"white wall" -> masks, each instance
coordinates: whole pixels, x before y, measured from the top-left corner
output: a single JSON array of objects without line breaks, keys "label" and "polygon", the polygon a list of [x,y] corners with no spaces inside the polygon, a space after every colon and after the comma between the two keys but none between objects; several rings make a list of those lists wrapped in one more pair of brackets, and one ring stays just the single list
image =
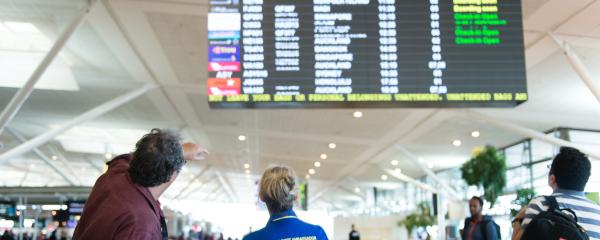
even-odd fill
[{"label": "white wall", "polygon": [[338,217],[334,219],[334,229],[333,240],[347,240],[352,224],[355,224],[356,229],[361,235],[361,240],[382,240],[403,239],[407,239],[407,233],[405,228],[397,226],[397,222],[403,220],[405,216],[392,216],[372,217],[363,216],[359,217],[348,217],[346,218]]}]

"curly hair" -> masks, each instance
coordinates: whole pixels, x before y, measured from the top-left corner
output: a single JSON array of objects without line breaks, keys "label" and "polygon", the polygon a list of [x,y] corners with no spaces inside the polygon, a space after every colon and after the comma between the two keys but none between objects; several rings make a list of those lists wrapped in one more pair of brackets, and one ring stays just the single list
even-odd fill
[{"label": "curly hair", "polygon": [[167,130],[162,130],[155,128],[141,138],[136,144],[136,148],[133,153],[128,172],[132,182],[145,187],[153,187],[168,182],[175,172],[179,172],[185,163],[183,152],[180,142],[180,137],[174,132]]},{"label": "curly hair", "polygon": [[564,189],[580,191],[583,191],[588,181],[591,174],[591,163],[587,156],[575,148],[567,147],[561,147],[559,152],[555,157],[551,165],[550,174],[555,176],[558,187]]}]

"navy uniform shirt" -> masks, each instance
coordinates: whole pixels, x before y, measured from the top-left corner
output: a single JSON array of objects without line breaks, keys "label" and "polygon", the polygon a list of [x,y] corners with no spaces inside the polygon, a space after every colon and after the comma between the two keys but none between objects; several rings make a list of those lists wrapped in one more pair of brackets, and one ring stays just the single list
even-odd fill
[{"label": "navy uniform shirt", "polygon": [[256,231],[244,236],[243,240],[328,240],[328,239],[323,229],[319,226],[306,223],[300,220],[296,215],[292,209],[278,214],[272,214],[265,228]]}]

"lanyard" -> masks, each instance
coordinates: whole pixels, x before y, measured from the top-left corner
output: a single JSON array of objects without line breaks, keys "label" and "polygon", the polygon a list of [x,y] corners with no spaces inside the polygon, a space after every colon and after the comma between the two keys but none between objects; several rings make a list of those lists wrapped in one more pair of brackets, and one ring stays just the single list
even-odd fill
[{"label": "lanyard", "polygon": [[162,238],[163,240],[167,240],[168,238],[168,234],[166,222],[164,217],[161,216],[160,218],[161,224],[161,230]]}]

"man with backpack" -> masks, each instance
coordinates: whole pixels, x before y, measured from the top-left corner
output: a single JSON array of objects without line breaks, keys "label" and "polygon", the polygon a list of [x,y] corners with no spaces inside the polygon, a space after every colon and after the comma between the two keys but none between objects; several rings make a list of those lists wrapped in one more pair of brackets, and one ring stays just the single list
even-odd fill
[{"label": "man with backpack", "polygon": [[499,229],[498,225],[494,222],[491,216],[482,214],[483,206],[483,202],[482,198],[474,196],[470,199],[469,204],[469,209],[472,217],[465,219],[464,228],[462,232],[462,240],[497,240],[501,239],[499,233]]},{"label": "man with backpack", "polygon": [[591,163],[588,157],[575,148],[561,147],[560,151],[553,160],[548,175],[548,184],[553,190],[553,194],[549,196],[541,196],[533,199],[516,217],[513,221],[513,240],[542,239],[563,239],[574,240],[585,239],[600,240],[600,206],[587,199],[583,192],[591,174]]}]

